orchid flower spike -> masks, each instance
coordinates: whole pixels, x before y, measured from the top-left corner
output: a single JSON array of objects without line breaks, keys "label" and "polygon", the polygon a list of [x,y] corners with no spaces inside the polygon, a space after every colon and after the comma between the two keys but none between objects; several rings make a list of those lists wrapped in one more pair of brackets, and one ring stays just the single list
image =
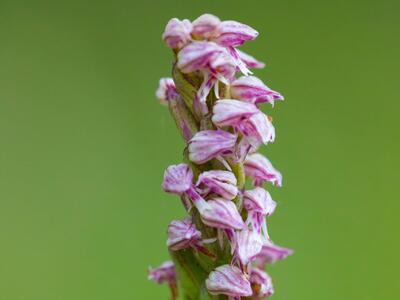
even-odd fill
[{"label": "orchid flower spike", "polygon": [[[284,99],[281,94],[271,89],[255,76],[251,76],[251,68],[263,68],[265,64],[237,48],[246,42],[256,39],[258,32],[250,26],[234,21],[221,20],[216,16],[204,13],[192,22],[175,18],[169,21],[162,36],[167,46],[171,48],[174,55],[172,78],[164,78],[160,80],[156,95],[161,104],[166,105],[185,143],[183,158],[185,162],[167,167],[164,173],[162,189],[179,197],[187,214],[186,218],[171,221],[168,227],[167,245],[169,254],[173,262],[166,262],[157,268],[149,270],[149,279],[159,283],[167,283],[170,287],[172,300],[183,298],[197,299],[202,298],[222,298],[232,300],[249,299],[260,300],[273,294],[274,290],[270,276],[262,270],[266,264],[271,264],[292,254],[293,250],[275,245],[271,240],[268,233],[267,221],[274,212],[277,204],[262,186],[267,181],[278,187],[282,186],[282,176],[267,158],[257,152],[261,146],[275,142],[275,128],[272,123],[272,118],[264,114],[258,107],[263,103],[273,104]],[[252,188],[246,181],[246,176],[252,180]]]},{"label": "orchid flower spike", "polygon": [[252,291],[250,283],[246,277],[239,268],[229,265],[225,265],[218,267],[213,271],[212,271],[206,281],[206,286],[209,292],[213,295],[219,295],[221,294],[226,295],[234,299],[240,299],[240,297],[247,297],[252,295]]}]

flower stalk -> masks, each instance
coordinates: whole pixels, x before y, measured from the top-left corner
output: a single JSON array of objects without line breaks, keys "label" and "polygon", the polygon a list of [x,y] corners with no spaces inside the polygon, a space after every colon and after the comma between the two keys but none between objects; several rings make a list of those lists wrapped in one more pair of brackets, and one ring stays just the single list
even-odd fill
[{"label": "flower stalk", "polygon": [[[293,251],[273,243],[268,232],[267,219],[274,213],[277,204],[263,185],[268,182],[277,187],[282,186],[282,176],[266,157],[257,152],[261,146],[275,141],[275,129],[270,118],[259,109],[261,104],[273,104],[284,99],[281,94],[271,89],[252,73],[251,68],[263,68],[264,63],[236,48],[256,38],[259,32],[249,26],[235,21],[222,21],[217,17],[210,14],[204,14],[192,22],[188,20],[170,19],[162,36],[167,46],[172,49],[174,57],[172,78],[161,78],[156,94],[161,104],[168,106],[171,115],[186,144],[184,152],[184,163],[169,166],[165,171],[162,187],[165,192],[179,196],[188,215],[184,220],[172,220],[168,227],[167,245],[172,262],[167,262],[156,268],[149,270],[149,279],[161,284],[166,283],[171,289],[171,299],[226,299],[230,300],[247,299],[265,299],[274,293],[271,277],[265,271],[266,266],[291,255]],[[246,189],[246,179],[252,182],[253,188]]]}]

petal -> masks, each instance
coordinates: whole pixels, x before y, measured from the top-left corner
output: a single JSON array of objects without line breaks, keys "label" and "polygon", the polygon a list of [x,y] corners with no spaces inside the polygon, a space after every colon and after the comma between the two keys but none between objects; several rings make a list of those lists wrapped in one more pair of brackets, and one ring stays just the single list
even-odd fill
[{"label": "petal", "polygon": [[202,15],[192,22],[193,27],[192,32],[193,37],[199,39],[207,39],[214,36],[216,32],[218,27],[221,22],[219,18],[211,14],[204,14]]},{"label": "petal", "polygon": [[168,167],[164,173],[164,180],[162,184],[163,190],[170,193],[174,193],[180,195],[182,194],[191,188],[193,179],[193,174],[191,168],[186,164],[181,164],[177,165],[172,165]]},{"label": "petal", "polygon": [[213,112],[212,121],[215,125],[220,126],[237,126],[245,119],[259,112],[258,108],[253,104],[231,99],[225,99],[221,100],[217,100],[213,108]]},{"label": "petal", "polygon": [[190,21],[186,20],[181,21],[176,18],[172,18],[167,24],[164,32],[162,36],[163,39],[167,45],[169,47],[173,49],[177,49],[181,48],[190,41],[191,37],[190,34],[192,27]]},{"label": "petal", "polygon": [[277,186],[280,187],[282,186],[282,176],[280,172],[276,170],[268,159],[264,156],[258,153],[248,155],[244,163],[245,171],[246,175],[253,178],[257,185],[261,184],[266,181],[268,181]]},{"label": "petal", "polygon": [[251,296],[252,294],[250,283],[240,269],[234,266],[228,265],[224,265],[217,268],[209,274],[209,276],[206,282],[206,286],[209,292],[214,295],[222,294],[234,297],[242,297]]},{"label": "petal", "polygon": [[230,228],[239,230],[244,227],[244,223],[234,203],[231,201],[223,199],[218,199],[214,200],[210,200],[206,202],[209,205],[204,209],[199,209],[200,213],[203,223],[211,227],[222,229],[230,229]]},{"label": "petal", "polygon": [[201,187],[205,187],[207,193],[215,193],[228,200],[231,200],[235,198],[238,192],[237,184],[237,180],[235,176],[232,172],[229,171],[215,170],[203,172],[199,177],[196,186]]},{"label": "petal", "polygon": [[219,35],[213,40],[219,44],[225,47],[234,46],[238,46],[242,45],[245,41],[254,40],[258,36],[258,32],[254,29],[249,26],[236,21],[222,21],[218,28]]},{"label": "petal", "polygon": [[221,130],[205,130],[197,133],[195,135],[189,142],[188,148],[189,154],[189,159],[193,162],[197,164],[202,164],[220,155],[224,155],[233,153],[233,151],[237,137],[237,136],[225,131]]}]

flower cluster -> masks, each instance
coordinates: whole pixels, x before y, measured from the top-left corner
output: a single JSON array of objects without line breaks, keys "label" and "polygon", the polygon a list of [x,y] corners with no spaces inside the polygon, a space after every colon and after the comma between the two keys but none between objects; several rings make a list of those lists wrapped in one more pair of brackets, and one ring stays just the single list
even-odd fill
[{"label": "flower cluster", "polygon": [[[160,268],[151,269],[149,278],[159,283],[168,283],[172,290],[172,298],[176,299],[177,279],[182,293],[193,299],[201,299],[200,294],[223,295],[230,299],[250,298],[261,299],[274,294],[271,278],[265,271],[265,267],[292,254],[292,250],[275,245],[268,234],[267,219],[274,213],[277,204],[263,185],[268,182],[277,187],[282,186],[282,176],[265,156],[257,152],[260,147],[274,141],[275,131],[271,118],[260,110],[260,104],[283,100],[282,95],[266,86],[261,80],[252,75],[251,68],[263,68],[265,64],[236,48],[257,37],[259,32],[249,26],[235,21],[222,21],[216,16],[204,14],[192,22],[174,18],[169,21],[162,36],[163,40],[174,53],[173,78],[161,78],[156,95],[161,104],[168,106],[171,114],[187,145],[185,152],[185,163],[169,166],[165,171],[162,187],[165,192],[179,195],[188,215],[185,219],[172,221],[169,226],[167,243],[173,262],[164,263]],[[245,178],[250,178],[254,187],[245,189]]]}]

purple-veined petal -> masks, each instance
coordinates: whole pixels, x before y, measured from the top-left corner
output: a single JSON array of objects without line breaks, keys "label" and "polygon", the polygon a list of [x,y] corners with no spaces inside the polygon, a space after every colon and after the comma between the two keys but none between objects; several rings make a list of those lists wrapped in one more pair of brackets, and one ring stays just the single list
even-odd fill
[{"label": "purple-veined petal", "polygon": [[206,286],[209,292],[213,295],[224,294],[233,297],[242,297],[251,296],[252,294],[250,283],[240,269],[234,266],[228,265],[225,265],[218,267],[213,271],[209,275],[208,279],[206,281]]},{"label": "purple-veined petal", "polygon": [[263,245],[261,237],[255,230],[251,230],[246,227],[244,229],[236,233],[236,244],[234,257],[240,262],[241,266],[245,266],[252,261],[261,250]]},{"label": "purple-veined petal", "polygon": [[177,165],[172,165],[167,168],[164,173],[164,180],[162,184],[162,187],[164,191],[181,195],[192,187],[193,175],[192,171],[187,164],[179,164]]},{"label": "purple-veined petal", "polygon": [[245,119],[250,117],[255,114],[259,112],[259,110],[255,105],[237,100],[229,99],[217,100],[213,108],[213,112],[212,121],[215,125],[220,126],[238,126]]},{"label": "purple-veined petal", "polygon": [[267,144],[270,142],[274,142],[275,138],[275,129],[272,123],[268,117],[260,111],[259,111],[253,115],[246,120],[240,123],[237,128],[243,135],[248,142],[254,149],[258,149],[259,146],[263,144]]},{"label": "purple-veined petal", "polygon": [[224,199],[231,200],[235,198],[238,192],[237,184],[237,180],[235,176],[232,172],[229,171],[215,170],[203,172],[199,177],[196,186],[202,189],[202,193],[206,194],[213,193],[217,194],[224,198]]},{"label": "purple-veined petal", "polygon": [[225,47],[235,46],[239,46],[250,40],[254,40],[258,36],[258,32],[254,29],[249,26],[239,22],[235,21],[224,21],[219,24],[218,30],[218,36],[212,40]]},{"label": "purple-veined petal", "polygon": [[258,254],[255,259],[256,265],[261,268],[264,268],[266,264],[272,264],[276,262],[277,261],[285,259],[288,256],[292,255],[294,251],[291,249],[278,246],[274,244],[270,241],[269,240],[265,240],[261,250]]},{"label": "purple-veined petal", "polygon": [[232,201],[223,199],[215,199],[207,201],[200,205],[195,204],[199,211],[203,222],[205,224],[208,226],[217,228],[222,229],[234,229],[241,230],[245,225],[235,205]]},{"label": "purple-veined petal", "polygon": [[216,56],[227,51],[222,47],[213,42],[201,41],[196,41],[189,44],[181,50],[178,54],[177,59],[178,57],[177,64],[178,68],[184,73],[189,73],[200,70],[204,69]]},{"label": "purple-veined petal", "polygon": [[276,207],[276,202],[272,198],[268,191],[260,187],[257,187],[251,190],[246,190],[243,195],[243,200],[244,206],[248,212],[255,212],[260,214],[264,216],[271,216],[274,211]]},{"label": "purple-veined petal", "polygon": [[221,130],[206,130],[196,133],[195,135],[189,142],[188,148],[189,152],[189,159],[193,162],[197,164],[202,164],[220,155],[228,155],[233,153],[236,140],[237,136],[228,132]]},{"label": "purple-veined petal", "polygon": [[201,244],[201,232],[197,230],[190,218],[187,218],[183,220],[176,220],[171,222],[168,228],[168,236],[167,245],[171,250],[175,251],[183,249],[190,247],[194,247]]},{"label": "purple-veined petal", "polygon": [[258,78],[254,76],[243,76],[233,81],[230,88],[231,96],[235,99],[257,104],[262,103],[269,103],[274,104],[275,101],[280,100],[284,100],[283,96],[279,93],[272,90],[268,87]]},{"label": "purple-veined petal", "polygon": [[280,172],[276,170],[268,159],[264,156],[258,153],[254,153],[247,156],[247,157],[244,163],[245,172],[247,176],[252,177],[255,185],[258,186],[262,185],[263,183],[267,181],[279,187],[283,186],[282,185],[282,176]]}]

